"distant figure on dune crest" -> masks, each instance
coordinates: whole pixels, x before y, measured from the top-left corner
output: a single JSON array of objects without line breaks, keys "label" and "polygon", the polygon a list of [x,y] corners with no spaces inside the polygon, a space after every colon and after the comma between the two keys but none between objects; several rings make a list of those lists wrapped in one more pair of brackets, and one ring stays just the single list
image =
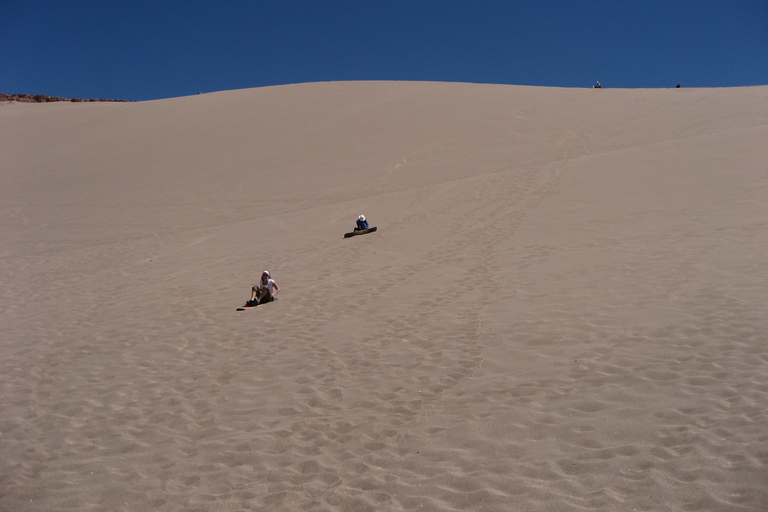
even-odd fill
[{"label": "distant figure on dune crest", "polygon": [[681,88],[681,84],[679,82],[676,86],[676,88]]},{"label": "distant figure on dune crest", "polygon": [[597,89],[602,87],[599,81],[597,81],[595,85],[592,87]]},{"label": "distant figure on dune crest", "polygon": [[259,284],[252,287],[252,297],[246,304],[246,306],[256,306],[260,304],[268,303],[274,301],[279,291],[279,287],[275,281],[271,277],[269,271],[265,270],[262,274]]},{"label": "distant figure on dune crest", "polygon": [[369,224],[364,215],[361,214],[358,218],[356,222],[356,226],[354,230],[355,231],[359,231],[364,230],[369,228]]}]

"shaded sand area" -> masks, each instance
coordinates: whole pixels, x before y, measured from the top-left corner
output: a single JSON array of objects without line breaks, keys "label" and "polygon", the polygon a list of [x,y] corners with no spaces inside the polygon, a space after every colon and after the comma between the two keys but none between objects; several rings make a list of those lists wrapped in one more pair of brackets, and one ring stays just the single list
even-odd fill
[{"label": "shaded sand area", "polygon": [[[509,511],[765,511],[768,497],[768,88],[633,90],[565,89],[442,83],[360,82],[289,85],[138,103],[0,104],[0,351],[0,507],[1,511]],[[281,288],[278,302],[237,313],[263,269],[269,269]],[[375,234],[343,239],[361,212],[379,229]]]}]

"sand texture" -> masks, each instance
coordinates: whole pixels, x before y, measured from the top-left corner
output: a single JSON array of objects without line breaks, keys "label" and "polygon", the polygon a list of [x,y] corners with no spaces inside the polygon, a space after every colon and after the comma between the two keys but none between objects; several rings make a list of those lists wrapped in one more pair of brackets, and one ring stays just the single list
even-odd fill
[{"label": "sand texture", "polygon": [[[570,89],[416,82],[341,82],[278,86],[137,103],[0,103],[0,511],[745,511],[768,511],[768,87],[658,90]],[[281,288],[278,302],[237,313],[265,268]],[[361,212],[379,231],[344,240]]]}]

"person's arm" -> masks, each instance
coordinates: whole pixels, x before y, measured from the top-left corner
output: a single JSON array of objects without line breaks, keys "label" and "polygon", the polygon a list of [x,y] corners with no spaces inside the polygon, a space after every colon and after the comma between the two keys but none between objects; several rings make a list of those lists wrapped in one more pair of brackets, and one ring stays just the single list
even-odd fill
[{"label": "person's arm", "polygon": [[272,297],[274,297],[278,294],[279,290],[279,287],[276,282],[273,281],[274,291],[274,292],[272,295]]}]

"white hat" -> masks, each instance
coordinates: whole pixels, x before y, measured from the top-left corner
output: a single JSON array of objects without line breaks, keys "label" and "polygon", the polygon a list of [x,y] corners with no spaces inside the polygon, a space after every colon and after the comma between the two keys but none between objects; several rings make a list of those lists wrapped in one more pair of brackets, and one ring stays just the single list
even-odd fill
[{"label": "white hat", "polygon": [[364,215],[360,215],[359,218],[359,220],[364,221],[365,221],[365,217]]},{"label": "white hat", "polygon": [[270,275],[269,271],[265,270],[263,271],[263,275],[270,276]]}]

